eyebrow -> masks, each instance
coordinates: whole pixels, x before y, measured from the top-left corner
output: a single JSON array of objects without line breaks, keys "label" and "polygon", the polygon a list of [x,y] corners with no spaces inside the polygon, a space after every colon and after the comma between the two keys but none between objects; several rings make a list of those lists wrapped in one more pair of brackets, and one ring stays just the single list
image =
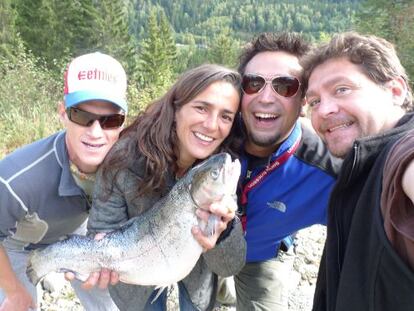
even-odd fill
[{"label": "eyebrow", "polygon": [[[197,103],[202,104],[206,106],[211,106],[209,107],[213,106],[213,104],[209,102],[200,100],[195,100],[194,103]],[[224,112],[227,113],[232,114],[236,114],[237,112],[237,110],[234,112],[228,109],[224,109]]]},{"label": "eyebrow", "polygon": [[[342,76],[336,76],[324,82],[321,86],[321,88],[325,88],[339,83],[341,82],[345,82],[354,84],[356,83],[350,80],[345,76],[341,75]],[[310,97],[311,96],[315,94],[313,93],[317,93],[310,88],[308,83],[308,89],[305,94],[306,97]]]}]

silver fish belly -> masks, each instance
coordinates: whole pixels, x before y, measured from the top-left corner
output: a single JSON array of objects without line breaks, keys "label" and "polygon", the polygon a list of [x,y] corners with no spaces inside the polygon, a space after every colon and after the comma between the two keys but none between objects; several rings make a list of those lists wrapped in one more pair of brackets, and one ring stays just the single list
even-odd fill
[{"label": "silver fish belly", "polygon": [[201,206],[207,205],[224,197],[233,202],[240,173],[240,164],[238,160],[232,162],[229,154],[222,153],[213,156],[193,168],[181,179],[175,185],[168,194],[153,207],[145,213],[130,220],[118,230],[108,233],[103,239],[99,240],[84,236],[72,236],[62,241],[50,245],[44,249],[34,251],[30,257],[27,270],[27,274],[32,283],[36,284],[48,273],[54,271],[62,272],[71,271],[75,273],[79,279],[86,279],[90,273],[105,268],[118,272],[121,282],[140,285],[168,286],[182,279],[191,272],[202,252],[202,248],[192,236],[191,228],[200,223],[195,214],[196,209]]}]

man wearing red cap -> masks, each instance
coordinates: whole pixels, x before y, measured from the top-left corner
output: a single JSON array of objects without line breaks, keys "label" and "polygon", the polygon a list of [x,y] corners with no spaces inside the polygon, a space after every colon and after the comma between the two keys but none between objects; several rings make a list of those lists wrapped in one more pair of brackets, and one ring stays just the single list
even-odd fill
[{"label": "man wearing red cap", "polygon": [[[120,63],[110,56],[100,53],[91,53],[75,58],[69,65],[65,74],[65,89],[64,102],[59,103],[58,112],[65,129],[48,137],[18,149],[0,161],[0,310],[28,310],[37,308],[36,288],[26,278],[26,263],[31,250],[42,248],[61,239],[68,234],[85,233],[88,211],[90,207],[95,173],[110,149],[117,140],[123,127],[127,110],[126,93],[126,74]],[[106,289],[94,288],[89,291],[84,290],[79,281],[72,281],[72,285],[83,306],[88,310],[117,310]]]}]

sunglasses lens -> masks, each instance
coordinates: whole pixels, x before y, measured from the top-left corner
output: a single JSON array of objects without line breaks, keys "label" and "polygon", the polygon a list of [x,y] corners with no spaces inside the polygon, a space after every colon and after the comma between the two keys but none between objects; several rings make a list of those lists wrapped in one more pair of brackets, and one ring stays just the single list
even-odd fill
[{"label": "sunglasses lens", "polygon": [[120,114],[116,114],[114,115],[113,115],[102,117],[99,120],[100,124],[103,130],[104,129],[118,128],[121,127],[123,124],[125,119],[125,115]]},{"label": "sunglasses lens", "polygon": [[295,77],[277,77],[272,80],[272,86],[275,92],[284,97],[291,97],[295,95],[299,89],[300,83]]},{"label": "sunglasses lens", "polygon": [[117,114],[102,116],[91,113],[77,108],[71,107],[67,113],[70,120],[75,123],[79,125],[88,127],[92,125],[94,121],[98,120],[102,129],[118,128],[122,126],[125,120],[125,115],[121,114]]},{"label": "sunglasses lens", "polygon": [[265,84],[266,83],[264,78],[259,76],[253,75],[246,75],[243,77],[242,84],[242,88],[245,93],[250,95],[258,92],[262,89]]},{"label": "sunglasses lens", "polygon": [[76,108],[74,108],[73,107],[69,109],[69,111],[68,115],[70,120],[75,123],[82,126],[90,126],[92,125],[94,121],[93,116],[89,113]]}]

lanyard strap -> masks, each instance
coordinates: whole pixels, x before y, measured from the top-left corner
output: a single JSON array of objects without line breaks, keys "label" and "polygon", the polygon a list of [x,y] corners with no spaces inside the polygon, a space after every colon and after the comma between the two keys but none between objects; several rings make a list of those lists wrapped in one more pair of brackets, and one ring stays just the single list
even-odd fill
[{"label": "lanyard strap", "polygon": [[300,135],[293,145],[286,151],[278,157],[269,165],[261,172],[246,184],[242,189],[241,202],[243,205],[247,204],[247,195],[249,191],[250,191],[264,180],[267,175],[274,171],[278,168],[289,159],[292,154],[296,151],[299,145],[300,139]]}]

